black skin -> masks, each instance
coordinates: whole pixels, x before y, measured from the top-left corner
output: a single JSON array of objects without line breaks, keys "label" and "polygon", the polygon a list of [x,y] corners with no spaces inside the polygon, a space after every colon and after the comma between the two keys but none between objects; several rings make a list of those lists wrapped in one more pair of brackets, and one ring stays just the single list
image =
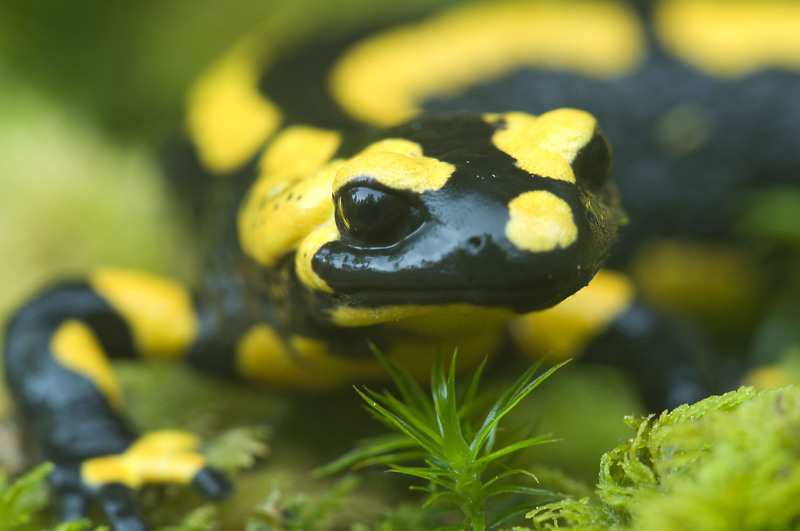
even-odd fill
[{"label": "black skin", "polygon": [[[408,303],[471,303],[476,305],[505,307],[521,313],[549,307],[585,286],[606,259],[614,239],[618,210],[617,194],[606,173],[600,178],[577,171],[578,186],[553,179],[535,178],[516,167],[515,160],[492,145],[490,136],[505,123],[488,124],[478,116],[446,115],[418,120],[380,134],[386,138],[404,138],[421,144],[423,155],[456,165],[456,172],[440,190],[418,195],[387,190],[367,176],[334,195],[334,203],[341,207],[342,195],[353,201],[352,193],[379,193],[384,201],[396,197],[398,204],[385,205],[406,213],[386,222],[392,242],[363,236],[356,226],[345,227],[341,208],[337,208],[337,221],[342,239],[323,246],[314,257],[313,268],[338,295],[348,297],[347,304],[366,307]],[[531,190],[546,190],[565,201],[573,211],[579,234],[577,242],[568,248],[538,254],[520,250],[505,238],[504,229],[509,217],[507,204],[514,197]],[[598,150],[592,157],[609,157],[607,144],[603,144],[604,152]]]}]

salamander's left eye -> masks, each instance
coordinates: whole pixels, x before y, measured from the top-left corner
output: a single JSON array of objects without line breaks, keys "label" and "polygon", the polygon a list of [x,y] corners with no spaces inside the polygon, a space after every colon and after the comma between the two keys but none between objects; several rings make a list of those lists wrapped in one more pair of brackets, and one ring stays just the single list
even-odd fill
[{"label": "salamander's left eye", "polygon": [[361,185],[349,187],[339,191],[335,197],[335,218],[340,234],[355,244],[370,247],[382,247],[394,244],[413,232],[419,227],[421,221],[420,210],[403,197],[391,191]]},{"label": "salamander's left eye", "polygon": [[593,137],[578,153],[573,162],[573,168],[577,181],[581,184],[595,190],[600,188],[607,180],[609,176],[613,161],[612,150],[609,142],[605,135],[598,130]]}]

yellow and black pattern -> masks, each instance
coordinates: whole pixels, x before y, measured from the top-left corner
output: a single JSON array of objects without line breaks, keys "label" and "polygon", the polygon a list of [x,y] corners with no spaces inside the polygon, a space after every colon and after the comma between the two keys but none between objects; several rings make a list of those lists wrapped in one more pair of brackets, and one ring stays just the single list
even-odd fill
[{"label": "yellow and black pattern", "polygon": [[631,4],[616,0],[465,2],[421,19],[334,42],[321,36],[286,51],[250,35],[213,66],[189,92],[186,134],[198,173],[219,179],[235,209],[227,214],[203,289],[192,292],[176,282],[129,271],[99,269],[82,282],[52,288],[20,309],[7,327],[4,361],[12,393],[29,418],[46,456],[57,464],[52,483],[65,499],[65,517],[79,517],[89,499],[98,501],[116,527],[141,526],[130,491],[151,482],[191,483],[212,498],[228,492],[227,481],[207,466],[194,436],[174,430],[139,436],[123,421],[124,399],[108,360],[120,357],[156,357],[187,362],[207,370],[265,384],[314,391],[380,378],[383,372],[368,351],[367,339],[419,376],[426,376],[432,352],[458,348],[465,366],[501,349],[509,330],[522,354],[570,357],[580,352],[631,368],[646,387],[648,405],[656,408],[698,398],[708,391],[697,369],[694,343],[638,301],[632,283],[602,266],[626,264],[645,236],[718,238],[735,219],[735,195],[759,186],[798,183],[800,124],[800,13],[794,0],[664,0]]},{"label": "yellow and black pattern", "polygon": [[138,437],[122,418],[125,400],[111,368],[110,358],[142,356],[178,359],[188,356],[196,344],[200,330],[194,299],[179,283],[136,272],[106,269],[97,271],[85,281],[56,287],[35,298],[18,312],[8,325],[4,361],[10,388],[25,411],[44,453],[60,467],[51,480],[56,487],[70,493],[62,508],[65,520],[80,517],[88,499],[98,497],[115,506],[114,524],[120,526],[138,522],[131,491],[145,483],[171,482],[194,485],[211,497],[223,497],[230,489],[227,480],[206,466],[205,459],[196,452],[197,442],[186,433],[166,432]]}]

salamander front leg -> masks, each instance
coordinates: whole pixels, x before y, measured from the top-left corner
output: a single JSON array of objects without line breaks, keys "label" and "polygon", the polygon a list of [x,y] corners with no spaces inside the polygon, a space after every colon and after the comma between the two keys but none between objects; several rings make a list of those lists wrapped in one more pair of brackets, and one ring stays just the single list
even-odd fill
[{"label": "salamander front leg", "polygon": [[21,308],[8,323],[5,338],[4,361],[9,387],[35,437],[41,454],[57,466],[49,479],[59,500],[63,519],[73,519],[84,515],[90,501],[98,504],[116,531],[146,529],[133,503],[133,490],[144,484],[167,482],[191,484],[210,497],[223,498],[230,490],[229,482],[218,472],[207,467],[204,456],[197,452],[198,441],[193,435],[178,431],[155,432],[139,436],[123,419],[123,398],[108,359],[141,356],[179,358],[188,352],[199,333],[195,304],[188,292],[177,283],[137,273],[115,270],[102,270],[89,277],[87,281],[59,286],[40,295]]}]

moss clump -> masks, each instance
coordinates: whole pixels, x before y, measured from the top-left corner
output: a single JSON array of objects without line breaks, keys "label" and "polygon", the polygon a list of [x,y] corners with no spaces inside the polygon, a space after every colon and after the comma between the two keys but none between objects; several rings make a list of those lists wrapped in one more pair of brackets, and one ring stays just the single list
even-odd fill
[{"label": "moss clump", "polygon": [[603,456],[598,489],[599,505],[587,499],[560,501],[537,509],[528,514],[536,529],[623,530],[672,531],[678,529],[710,531],[800,529],[800,387],[790,386],[779,390],[757,390],[749,387],[636,421],[630,418],[628,423],[637,428],[635,436]]}]

